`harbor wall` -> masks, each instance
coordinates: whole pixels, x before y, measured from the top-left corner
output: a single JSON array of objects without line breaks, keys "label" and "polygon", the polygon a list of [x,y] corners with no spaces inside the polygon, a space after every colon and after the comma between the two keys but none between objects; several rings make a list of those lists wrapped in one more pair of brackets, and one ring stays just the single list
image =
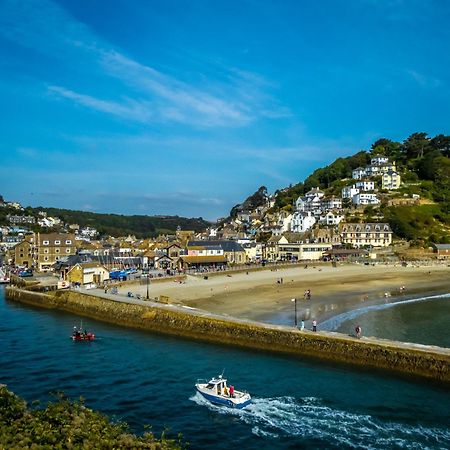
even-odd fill
[{"label": "harbor wall", "polygon": [[124,326],[215,343],[312,357],[329,361],[382,369],[441,381],[446,383],[450,382],[450,350],[437,347],[403,343],[373,338],[358,339],[337,333],[301,331],[289,327],[266,324],[223,317],[197,311],[187,311],[175,305],[139,304],[120,302],[68,290],[45,293],[36,292],[10,287],[6,291],[7,299],[45,308],[54,308],[103,321]]}]

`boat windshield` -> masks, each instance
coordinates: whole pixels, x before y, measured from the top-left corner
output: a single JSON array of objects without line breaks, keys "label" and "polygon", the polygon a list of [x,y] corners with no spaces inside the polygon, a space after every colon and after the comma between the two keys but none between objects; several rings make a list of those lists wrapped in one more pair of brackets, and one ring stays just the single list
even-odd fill
[{"label": "boat windshield", "polygon": [[216,386],[215,385],[211,383],[208,383],[207,387],[206,385],[206,388],[211,389],[212,389]]}]

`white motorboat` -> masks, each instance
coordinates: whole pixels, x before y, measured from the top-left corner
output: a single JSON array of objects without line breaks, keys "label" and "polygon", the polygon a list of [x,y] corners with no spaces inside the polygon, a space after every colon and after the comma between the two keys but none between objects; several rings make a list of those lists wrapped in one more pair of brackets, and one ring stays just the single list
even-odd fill
[{"label": "white motorboat", "polygon": [[0,267],[0,284],[6,284],[10,283],[10,279],[2,269]]},{"label": "white motorboat", "polygon": [[196,389],[205,399],[214,404],[222,406],[227,406],[233,408],[243,408],[251,403],[251,395],[247,392],[235,390],[233,385],[228,386],[227,381],[221,374],[216,378],[214,377],[208,381],[199,379],[195,385]]}]

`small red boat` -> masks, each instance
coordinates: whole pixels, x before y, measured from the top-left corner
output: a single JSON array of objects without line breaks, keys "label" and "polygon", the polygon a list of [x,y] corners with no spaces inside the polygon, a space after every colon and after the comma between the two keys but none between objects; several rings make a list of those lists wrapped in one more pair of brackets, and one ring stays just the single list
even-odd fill
[{"label": "small red boat", "polygon": [[95,334],[90,332],[85,333],[84,331],[83,333],[78,331],[72,335],[72,340],[75,341],[91,341],[95,340]]},{"label": "small red boat", "polygon": [[82,331],[82,326],[79,327],[81,328],[77,328],[76,325],[73,329],[73,332],[71,337],[73,341],[94,341],[95,339],[95,334],[91,332],[87,332],[86,330]]}]

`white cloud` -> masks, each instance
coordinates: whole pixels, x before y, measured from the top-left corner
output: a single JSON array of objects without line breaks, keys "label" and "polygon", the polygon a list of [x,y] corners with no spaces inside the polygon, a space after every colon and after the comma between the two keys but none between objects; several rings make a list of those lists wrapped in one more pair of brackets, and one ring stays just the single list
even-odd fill
[{"label": "white cloud", "polygon": [[[92,92],[98,85],[78,87],[76,78],[71,78],[71,85],[60,86],[57,82],[46,80],[52,91],[60,96],[97,111],[139,122],[173,122],[203,127],[234,127],[245,126],[261,117],[280,118],[290,115],[286,108],[278,107],[267,91],[273,87],[259,75],[233,68],[220,68],[219,76],[188,82],[176,77],[165,74],[146,64],[132,59],[116,49],[113,45],[100,37],[86,25],[78,21],[57,4],[47,0],[5,0],[0,6],[0,34],[17,43],[44,54],[70,70],[95,72],[109,83],[113,79],[121,81],[115,98],[108,100],[99,99]],[[207,61],[204,66],[212,66],[211,61]]]},{"label": "white cloud", "polygon": [[123,118],[124,119],[141,122],[147,122],[151,120],[153,116],[150,110],[150,104],[127,99],[122,103],[98,99],[88,95],[80,94],[65,88],[57,86],[49,86],[48,91],[57,96],[69,99],[79,104],[95,110]]}]

